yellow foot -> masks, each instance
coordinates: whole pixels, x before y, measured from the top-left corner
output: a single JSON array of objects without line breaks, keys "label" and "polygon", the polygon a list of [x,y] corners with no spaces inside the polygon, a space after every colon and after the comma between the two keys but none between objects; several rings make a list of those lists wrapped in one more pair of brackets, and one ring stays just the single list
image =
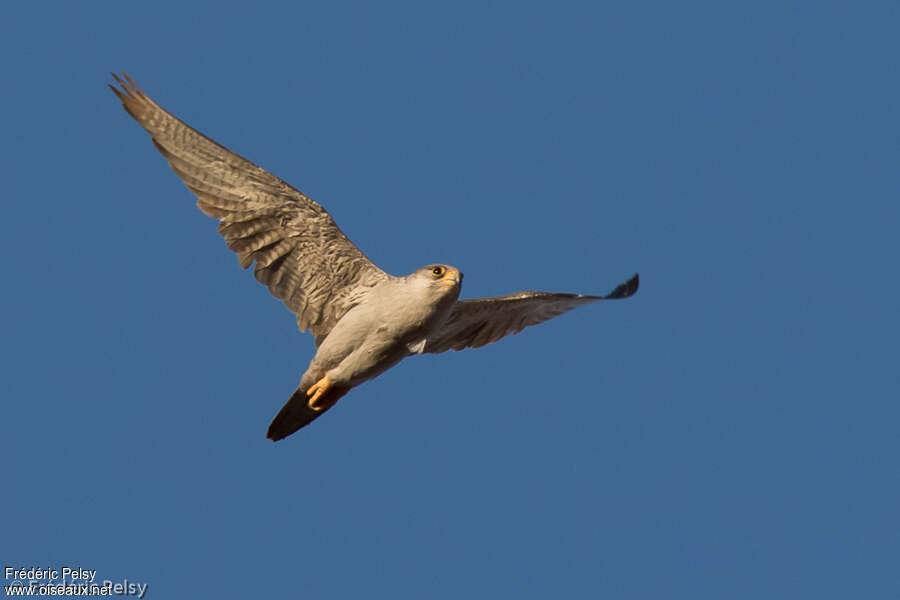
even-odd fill
[{"label": "yellow foot", "polygon": [[311,386],[306,392],[309,397],[308,406],[313,410],[320,411],[328,407],[327,405],[318,403],[319,399],[331,388],[331,382],[327,376],[324,377]]}]

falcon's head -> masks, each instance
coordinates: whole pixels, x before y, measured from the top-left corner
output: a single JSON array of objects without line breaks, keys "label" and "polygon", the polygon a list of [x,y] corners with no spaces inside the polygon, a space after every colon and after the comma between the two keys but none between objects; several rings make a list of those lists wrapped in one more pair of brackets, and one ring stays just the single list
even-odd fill
[{"label": "falcon's head", "polygon": [[423,267],[411,274],[410,278],[416,281],[427,289],[434,295],[439,297],[452,296],[454,301],[458,296],[461,289],[463,274],[456,268],[448,265],[440,264],[431,264]]}]

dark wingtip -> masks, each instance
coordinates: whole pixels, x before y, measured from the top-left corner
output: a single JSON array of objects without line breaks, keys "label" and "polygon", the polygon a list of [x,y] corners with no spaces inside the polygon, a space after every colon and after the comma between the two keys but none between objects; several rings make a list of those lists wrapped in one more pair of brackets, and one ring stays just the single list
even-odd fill
[{"label": "dark wingtip", "polygon": [[127,72],[122,71],[121,76],[112,71],[110,74],[114,80],[116,85],[109,84],[109,86],[116,95],[124,102],[127,98],[131,98],[137,95],[143,95],[142,91],[128,74]]},{"label": "dark wingtip", "polygon": [[111,73],[111,75],[115,81],[115,84],[108,84],[108,86],[127,109],[127,102],[131,95],[128,88],[120,77],[115,73]]},{"label": "dark wingtip", "polygon": [[629,297],[635,294],[639,287],[639,274],[636,273],[632,278],[616,287],[612,292],[605,296],[605,299],[620,299]]}]

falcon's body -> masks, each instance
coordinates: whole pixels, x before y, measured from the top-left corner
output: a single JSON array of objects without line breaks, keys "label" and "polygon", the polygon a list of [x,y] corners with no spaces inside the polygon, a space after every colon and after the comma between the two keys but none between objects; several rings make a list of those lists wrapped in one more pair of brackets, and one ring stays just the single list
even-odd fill
[{"label": "falcon's body", "polygon": [[[459,294],[462,275],[455,269],[441,265],[429,265],[406,277],[392,277],[379,283],[367,293],[364,300],[349,310],[322,341],[301,380],[297,390],[273,422],[269,432],[270,437],[281,435],[283,423],[293,425],[311,420],[320,414],[315,408],[328,408],[350,389],[381,374],[411,354],[422,352],[427,338],[445,322]],[[317,402],[315,407],[310,407],[308,391],[312,386],[327,377],[330,388]],[[445,274],[436,278],[432,271],[439,268]],[[398,313],[404,316],[399,320],[395,318]]]},{"label": "falcon's body", "polygon": [[[460,293],[461,276],[455,268],[438,265],[423,268],[406,277],[387,279],[371,289],[363,302],[350,309],[338,322],[322,342],[301,381],[300,388],[307,382],[310,386],[326,374],[333,383],[352,387],[381,373],[412,353],[421,352],[427,337],[445,322]],[[444,268],[448,274],[436,278],[430,271],[435,268]],[[403,315],[402,321],[392,317],[399,313]]]},{"label": "falcon's body", "polygon": [[268,172],[203,136],[158,106],[126,75],[124,81],[114,76],[120,87],[111,87],[129,113],[150,133],[156,146],[198,198],[198,205],[205,213],[220,220],[219,230],[245,269],[255,262],[254,275],[296,314],[299,329],[312,331],[318,348],[295,392],[269,426],[268,438],[281,440],[323,413],[352,388],[386,371],[410,354],[479,347],[592,301],[629,297],[638,289],[637,274],[605,297],[528,291],[501,297],[458,301],[462,279],[458,268],[432,263],[404,277],[392,277],[373,264],[343,233],[320,205]]}]

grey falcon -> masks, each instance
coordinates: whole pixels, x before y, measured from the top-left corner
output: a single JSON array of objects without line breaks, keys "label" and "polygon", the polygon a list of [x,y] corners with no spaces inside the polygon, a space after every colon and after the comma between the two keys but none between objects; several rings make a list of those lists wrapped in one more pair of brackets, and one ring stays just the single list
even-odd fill
[{"label": "grey falcon", "polygon": [[299,330],[312,332],[317,349],[295,392],[272,421],[266,436],[273,441],[283,439],[320,416],[353,388],[377,376],[410,355],[477,348],[591,302],[629,297],[637,291],[639,282],[637,274],[605,296],[525,291],[498,297],[458,300],[464,275],[456,268],[445,264],[429,264],[404,277],[391,276],[375,265],[346,237],[323,207],[274,175],[220,145],[162,109],[124,72],[122,77],[112,74],[118,86],[109,86],[132,117],[151,135],[153,143],[196,197],[199,210],[219,220],[218,230],[244,269],[254,264],[254,276],[295,314]]}]

